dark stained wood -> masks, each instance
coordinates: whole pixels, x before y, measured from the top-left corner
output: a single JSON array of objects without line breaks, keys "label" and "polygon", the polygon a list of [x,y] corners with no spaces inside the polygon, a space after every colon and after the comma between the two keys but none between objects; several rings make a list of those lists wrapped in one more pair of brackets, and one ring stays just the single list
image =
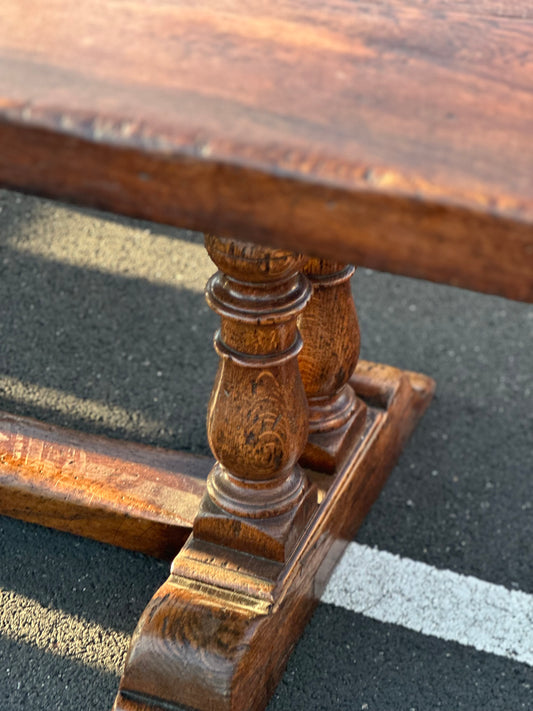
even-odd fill
[{"label": "dark stained wood", "polygon": [[299,371],[297,357],[303,343],[297,328],[297,320],[311,296],[309,281],[298,271],[302,258],[287,250],[275,250],[235,240],[206,236],[207,251],[220,270],[207,283],[207,302],[221,318],[221,327],[215,337],[215,345],[220,361],[208,409],[207,426],[210,447],[217,460],[208,477],[207,490],[194,523],[194,534],[197,539],[221,544],[258,556],[284,562],[295,547],[316,506],[316,490],[310,486],[297,462],[306,444],[308,433],[307,402]]},{"label": "dark stained wood", "polygon": [[0,413],[0,514],[47,526],[159,557],[172,559],[188,537],[205,487],[205,480],[213,459],[84,434],[41,423],[31,419]]},{"label": "dark stained wood", "polygon": [[356,367],[360,349],[360,331],[350,283],[355,268],[331,261],[311,258],[306,260],[302,269],[311,282],[313,292],[312,297],[299,319],[298,326],[304,342],[304,346],[299,356],[299,366],[309,406],[309,439],[299,463],[316,471],[334,473],[342,459],[355,443],[366,421],[366,406],[348,383]]},{"label": "dark stained wood", "polygon": [[0,11],[0,181],[2,185],[186,227],[211,231],[322,257],[464,286],[523,300],[533,300],[533,12],[530,0],[436,0],[284,1],[153,0],[50,0],[37,6],[30,0],[2,0]]},{"label": "dark stained wood", "polygon": [[283,671],[289,655],[314,608],[336,562],[377,496],[403,445],[431,398],[434,385],[430,378],[364,362],[359,364],[353,387],[368,399],[369,415],[366,431],[358,450],[336,477],[329,477],[331,485],[297,548],[285,564],[252,556],[191,537],[174,561],[169,579],[157,592],[143,614],[133,638],[114,711],[153,711],[157,709],[186,707],[207,711],[259,711],[265,707]]}]

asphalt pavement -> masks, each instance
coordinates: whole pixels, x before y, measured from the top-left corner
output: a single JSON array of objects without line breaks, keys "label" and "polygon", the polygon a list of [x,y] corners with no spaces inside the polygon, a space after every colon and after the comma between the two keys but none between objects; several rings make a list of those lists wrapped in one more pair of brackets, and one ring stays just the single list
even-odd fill
[{"label": "asphalt pavement", "polygon": [[[205,410],[217,364],[211,341],[218,320],[205,305],[202,288],[213,267],[203,249],[201,235],[72,208],[0,190],[0,409],[80,430],[206,454]],[[353,284],[362,332],[362,357],[431,375],[437,382],[437,394],[357,537],[358,544],[377,553],[396,554],[418,569],[450,576],[460,589],[463,580],[480,580],[481,590],[521,593],[522,612],[505,611],[524,632],[522,641],[533,649],[533,497],[532,492],[533,396],[533,307],[440,285],[357,269]],[[111,708],[129,639],[144,606],[168,574],[168,565],[148,557],[0,516],[0,711],[102,710]],[[510,711],[533,708],[533,667],[503,645],[488,653],[477,640],[484,634],[448,635],[457,612],[440,613],[439,630],[429,633],[401,613],[395,623],[372,618],[369,611],[354,611],[346,601],[351,596],[338,589],[330,595],[336,604],[321,602],[288,664],[268,711],[456,711]],[[472,626],[488,615],[495,630],[504,612],[482,595],[465,601],[465,610],[475,605]],[[422,589],[403,603],[423,616]]]}]

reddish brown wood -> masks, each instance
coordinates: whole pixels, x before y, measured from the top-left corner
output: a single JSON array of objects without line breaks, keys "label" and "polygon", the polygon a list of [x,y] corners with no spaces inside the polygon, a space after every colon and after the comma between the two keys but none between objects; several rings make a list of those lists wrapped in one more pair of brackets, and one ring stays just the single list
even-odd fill
[{"label": "reddish brown wood", "polygon": [[189,535],[205,486],[205,479],[212,464],[212,459],[84,434],[41,423],[31,419],[0,413],[0,514],[51,527],[156,556],[171,559],[181,547]]},{"label": "reddish brown wood", "polygon": [[331,485],[297,548],[285,564],[249,555],[192,537],[174,561],[170,577],[153,598],[143,615],[133,638],[114,711],[148,711],[185,706],[203,711],[257,711],[264,709],[286,664],[289,655],[313,609],[340,554],[359,526],[379,492],[403,445],[431,398],[434,385],[430,378],[369,363],[361,362],[353,382],[356,392],[368,399],[369,415],[365,434],[355,455],[337,477],[328,477]]},{"label": "reddish brown wood", "polygon": [[[182,226],[213,231],[318,256],[497,293],[516,299],[533,300],[533,142],[531,138],[533,107],[533,11],[529,0],[462,0],[391,0],[374,2],[285,0],[281,2],[196,0],[110,2],[106,0],[49,0],[36,8],[33,0],[2,0],[0,22],[0,184]],[[121,27],[121,42],[116,42],[116,28]]]},{"label": "reddish brown wood", "polygon": [[221,327],[214,339],[220,362],[208,410],[208,439],[217,461],[208,478],[206,494],[194,523],[194,533],[197,538],[284,562],[294,547],[316,505],[316,492],[311,488],[297,463],[307,441],[308,415],[306,398],[299,372],[297,357],[302,345],[296,320],[310,298],[311,290],[307,279],[297,271],[302,259],[290,251],[275,250],[233,240],[206,236],[206,246],[211,257],[220,270],[210,279],[207,289],[208,304],[221,316]]},{"label": "reddish brown wood", "polygon": [[314,470],[333,473],[358,437],[366,419],[366,405],[357,396],[348,382],[356,368],[360,347],[360,334],[356,310],[351,290],[350,280],[355,268],[327,260],[308,259],[302,269],[310,280],[313,290],[312,298],[299,319],[299,329],[305,344],[299,356],[299,366],[309,405],[309,438],[300,462]]},{"label": "reddish brown wood", "polygon": [[[145,711],[180,704],[199,709],[240,711],[264,708],[292,648],[340,551],[359,525],[433,390],[429,378],[360,363],[353,386],[369,408],[363,437],[337,460],[333,478],[309,472],[313,487],[295,464],[306,442],[306,403],[296,364],[296,319],[307,297],[293,251],[341,263],[354,263],[533,301],[533,54],[533,13],[527,0],[462,0],[399,0],[308,2],[153,0],[47,0],[36,14],[32,0],[3,0],[0,15],[0,184],[177,225],[245,238],[269,246],[259,248],[221,238],[209,240],[209,249],[224,273],[211,281],[210,302],[223,318],[217,345],[222,358],[210,410],[210,440],[218,459],[187,545],[174,561],[171,577],[151,601],[134,638],[116,706],[117,711]],[[58,490],[70,465],[62,450],[57,472],[55,449],[34,453],[33,440],[26,438],[29,487],[18,454],[5,463],[22,511],[29,503],[40,466],[46,474],[39,493],[52,488],[47,472],[58,475]],[[146,471],[149,488],[130,494],[135,506],[148,508],[153,548],[160,548],[165,531],[153,492],[165,467],[125,455],[127,473]],[[341,379],[334,379],[325,396],[308,363],[318,359],[318,338],[329,339],[327,374],[335,373],[331,349],[339,344],[325,325],[307,328],[311,359],[303,362],[311,398],[328,397],[331,408]],[[97,517],[103,536],[116,536],[116,517],[124,519],[124,541],[136,538],[128,520],[130,499]],[[69,511],[78,516],[94,494],[94,484],[84,482]],[[103,501],[115,500],[116,471],[100,479]],[[106,469],[92,449],[87,459],[98,473]],[[358,349],[348,342],[345,377]],[[44,515],[60,520],[53,498]],[[63,497],[71,507],[70,483]],[[315,510],[316,488],[323,502]]]}]

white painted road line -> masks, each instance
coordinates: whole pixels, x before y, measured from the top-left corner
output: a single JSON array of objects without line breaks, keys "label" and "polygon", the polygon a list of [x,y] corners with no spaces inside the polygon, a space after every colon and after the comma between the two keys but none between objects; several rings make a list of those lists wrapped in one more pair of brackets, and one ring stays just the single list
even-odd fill
[{"label": "white painted road line", "polygon": [[[400,557],[383,551],[352,543],[335,571],[321,601],[342,607],[379,621],[396,624],[423,634],[455,642],[533,666],[533,596],[520,591],[510,591],[504,587]],[[17,641],[40,647],[52,653],[73,658],[86,665],[116,674],[120,672],[129,642],[129,635],[42,605],[38,602],[21,594],[0,589],[0,631]],[[104,662],[99,653],[103,645],[108,651]]]},{"label": "white painted road line", "polygon": [[399,625],[423,634],[473,647],[478,650],[509,658],[533,666],[533,595],[517,591],[447,570],[439,570],[428,565],[352,542],[334,573],[322,598],[324,602],[348,609],[379,621]]}]

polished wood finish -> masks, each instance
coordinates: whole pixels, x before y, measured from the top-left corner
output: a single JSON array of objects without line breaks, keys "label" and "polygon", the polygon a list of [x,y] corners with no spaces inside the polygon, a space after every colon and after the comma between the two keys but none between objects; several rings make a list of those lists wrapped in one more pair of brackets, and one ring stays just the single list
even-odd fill
[{"label": "polished wood finish", "polygon": [[[359,352],[358,326],[348,284],[348,262],[533,302],[533,12],[527,0],[433,0],[240,1],[234,0],[46,0],[36,13],[32,0],[2,0],[0,12],[0,185],[221,235],[207,238],[207,248],[220,270],[208,285],[208,302],[222,318],[215,344],[221,358],[208,415],[209,440],[217,460],[203,489],[194,467],[182,477],[182,457],[75,437],[20,420],[4,428],[0,485],[5,512],[84,533],[93,524],[96,537],[134,547],[140,535],[143,549],[167,556],[192,524],[192,535],[173,563],[170,577],[151,601],[134,635],[115,711],[143,711],[186,707],[207,711],[257,711],[265,705],[342,549],[364,518],[434,389],[430,378],[361,362],[350,380]],[[305,342],[299,362],[298,318]],[[182,505],[174,497],[185,490],[192,496]]]},{"label": "polished wood finish", "polygon": [[533,112],[533,10],[529,0],[434,0],[300,2],[158,0],[49,0],[36,10],[32,0],[2,0],[0,15],[0,184],[176,225],[211,231],[331,259],[454,284],[524,300],[533,301],[533,143],[530,132]]},{"label": "polished wood finish", "polygon": [[406,440],[431,398],[434,385],[430,378],[362,361],[352,381],[355,391],[367,400],[369,417],[357,454],[336,477],[327,477],[323,500],[291,557],[284,563],[249,555],[198,539],[193,535],[174,561],[170,577],[157,592],[143,614],[133,638],[114,711],[149,711],[187,707],[207,711],[259,711],[265,708],[299,635],[317,603],[333,567],[357,529],[380,491]]},{"label": "polished wood finish", "polygon": [[47,526],[162,558],[172,559],[190,534],[193,521],[205,489],[205,480],[213,460],[209,457],[194,456],[183,452],[175,452],[68,430],[6,413],[0,413],[0,514]]},{"label": "polished wood finish", "polygon": [[208,410],[208,436],[211,449],[217,460],[208,478],[207,491],[194,524],[194,535],[199,539],[224,545],[258,556],[284,562],[295,547],[316,505],[316,491],[310,487],[297,462],[306,444],[308,433],[308,414],[306,398],[299,372],[297,356],[303,344],[297,329],[297,320],[311,296],[311,288],[306,278],[298,270],[303,259],[289,251],[264,248],[246,242],[206,236],[207,251],[220,270],[210,280],[207,287],[207,302],[221,317],[221,327],[215,337],[215,345],[220,361]]},{"label": "polished wood finish", "polygon": [[305,344],[299,356],[299,366],[309,406],[309,438],[300,462],[314,470],[333,473],[356,441],[366,421],[366,405],[356,394],[348,382],[356,367],[360,349],[360,331],[350,283],[355,267],[326,260],[309,258],[304,264],[303,271],[310,280],[313,291],[312,298],[299,319],[299,329]]}]

